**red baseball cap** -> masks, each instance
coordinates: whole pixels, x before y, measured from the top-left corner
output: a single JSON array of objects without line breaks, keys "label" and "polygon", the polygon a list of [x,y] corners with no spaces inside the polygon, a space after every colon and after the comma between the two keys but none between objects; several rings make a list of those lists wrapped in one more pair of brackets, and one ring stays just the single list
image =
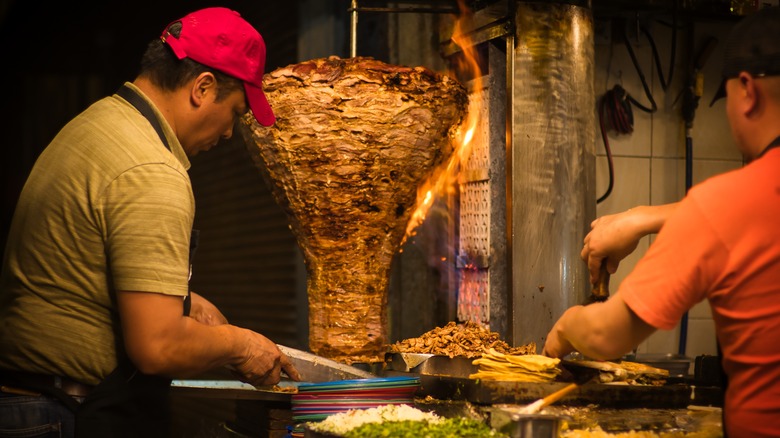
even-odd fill
[{"label": "red baseball cap", "polygon": [[[266,53],[265,44],[259,32],[235,11],[221,7],[213,7],[195,11],[167,25],[161,36],[161,40],[169,45],[178,59],[189,58],[197,62],[243,81],[248,104],[257,121],[264,126],[274,125],[275,117],[265,95],[262,90],[262,83]],[[169,32],[169,27],[176,22],[181,22],[182,26],[178,39]]]}]

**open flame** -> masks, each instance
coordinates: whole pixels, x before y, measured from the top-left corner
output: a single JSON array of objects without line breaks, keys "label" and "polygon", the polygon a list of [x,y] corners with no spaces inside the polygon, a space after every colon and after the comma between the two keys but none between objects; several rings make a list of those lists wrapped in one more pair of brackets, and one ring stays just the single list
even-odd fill
[{"label": "open flame", "polygon": [[[416,229],[425,219],[436,197],[442,196],[451,191],[456,183],[461,164],[467,160],[471,153],[471,144],[478,122],[479,108],[474,108],[474,100],[469,105],[466,117],[457,130],[453,142],[454,150],[446,164],[440,167],[422,184],[418,187],[416,207],[409,220],[403,241],[416,234]],[[473,78],[473,89],[477,90],[481,89],[482,74],[479,64],[479,56],[476,49],[466,34],[465,29],[472,29],[473,12],[465,5],[464,0],[458,0],[460,13],[454,24],[452,41],[461,48],[463,56],[457,57],[453,70],[449,73],[451,77],[459,76]]]}]

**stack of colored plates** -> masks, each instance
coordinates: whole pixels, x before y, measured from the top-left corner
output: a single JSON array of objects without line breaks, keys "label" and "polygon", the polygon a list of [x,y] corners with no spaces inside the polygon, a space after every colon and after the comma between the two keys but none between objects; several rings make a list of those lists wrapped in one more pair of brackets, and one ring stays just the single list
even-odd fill
[{"label": "stack of colored plates", "polygon": [[418,377],[390,377],[384,378],[345,380],[321,383],[303,383],[298,386],[298,392],[292,396],[292,404],[293,418],[296,422],[315,421],[320,421],[332,414],[346,411],[352,409],[367,409],[390,404],[400,404],[413,405],[414,393],[418,390],[420,383]]}]

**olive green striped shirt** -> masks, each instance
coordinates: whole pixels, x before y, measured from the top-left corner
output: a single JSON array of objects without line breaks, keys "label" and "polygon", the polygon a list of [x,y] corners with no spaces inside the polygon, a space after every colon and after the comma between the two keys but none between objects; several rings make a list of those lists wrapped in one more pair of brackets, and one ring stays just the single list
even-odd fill
[{"label": "olive green striped shirt", "polygon": [[66,125],[39,157],[22,191],[12,223],[5,254],[0,289],[0,368],[66,376],[87,384],[96,384],[117,366],[116,351],[122,348],[115,296],[117,290],[139,291],[185,296],[188,290],[189,241],[194,214],[194,199],[188,173],[189,161],[170,127],[156,110],[171,148],[167,150],[149,122],[125,100],[115,95],[98,101]]}]

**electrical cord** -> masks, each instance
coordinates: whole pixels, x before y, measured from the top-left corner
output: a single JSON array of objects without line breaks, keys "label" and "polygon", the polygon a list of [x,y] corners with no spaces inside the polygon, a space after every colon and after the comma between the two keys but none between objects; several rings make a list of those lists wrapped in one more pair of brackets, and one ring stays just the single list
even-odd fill
[{"label": "electrical cord", "polygon": [[671,26],[672,32],[670,50],[669,70],[667,78],[664,75],[663,70],[657,48],[654,40],[651,34],[645,26],[641,26],[640,29],[647,38],[650,44],[656,69],[658,73],[659,81],[663,90],[666,91],[672,82],[676,57],[679,4],[679,0],[675,0]]},{"label": "electrical cord", "polygon": [[601,99],[598,112],[599,120],[599,124],[606,154],[608,163],[608,169],[609,175],[608,186],[604,194],[596,200],[597,204],[602,202],[611,194],[614,183],[614,168],[612,155],[604,123],[604,114],[607,107],[606,102],[609,100],[613,100],[607,95],[611,93],[609,91]]},{"label": "electrical cord", "polygon": [[[611,127],[617,134],[631,134],[633,130],[634,119],[632,106],[651,114],[657,111],[657,106],[643,72],[628,38],[625,33],[625,26],[622,26],[623,31],[620,35],[631,58],[633,64],[638,74],[646,96],[650,102],[650,107],[644,105],[631,96],[621,85],[616,85],[605,93],[600,102],[598,110],[599,120],[599,125],[607,159],[609,177],[608,186],[604,194],[597,199],[597,204],[605,200],[612,192],[614,185],[614,164],[611,149],[606,131]],[[676,0],[672,28],[672,39],[670,53],[670,63],[668,76],[664,77],[659,55],[655,42],[650,33],[644,26],[640,26],[643,33],[649,40],[662,89],[667,90],[673,78],[676,55],[678,0]],[[605,123],[605,118],[609,123],[609,127]]]},{"label": "electrical cord", "polygon": [[[599,118],[599,125],[607,159],[608,165],[609,179],[608,186],[604,194],[597,199],[597,204],[605,200],[611,193],[614,186],[614,166],[611,149],[607,134],[608,129],[610,128],[619,134],[629,134],[633,132],[634,119],[632,107],[635,106],[641,110],[650,113],[655,112],[655,109],[648,108],[637,101],[621,86],[616,84],[612,89],[607,91],[601,99],[598,112]],[[609,125],[605,124],[605,118]]]},{"label": "electrical cord", "polygon": [[660,84],[663,90],[666,91],[671,83],[674,71],[674,62],[676,55],[676,34],[677,30],[676,19],[676,15],[672,27],[672,37],[669,73],[667,78],[664,76],[657,48],[654,40],[648,30],[643,25],[641,28],[642,32],[646,35],[650,44]]}]

